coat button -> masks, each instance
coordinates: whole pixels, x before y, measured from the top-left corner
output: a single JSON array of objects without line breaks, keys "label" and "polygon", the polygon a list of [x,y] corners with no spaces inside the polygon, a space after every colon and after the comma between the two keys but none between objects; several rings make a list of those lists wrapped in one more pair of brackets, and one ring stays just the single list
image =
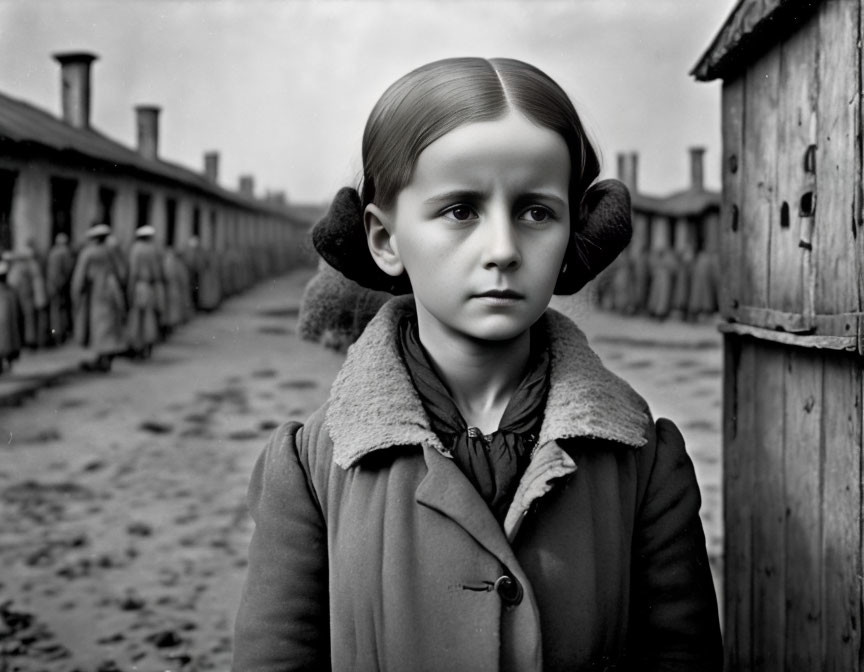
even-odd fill
[{"label": "coat button", "polygon": [[511,606],[515,606],[522,602],[523,594],[523,589],[517,578],[507,575],[503,575],[496,580],[494,584],[494,588],[505,605]]}]

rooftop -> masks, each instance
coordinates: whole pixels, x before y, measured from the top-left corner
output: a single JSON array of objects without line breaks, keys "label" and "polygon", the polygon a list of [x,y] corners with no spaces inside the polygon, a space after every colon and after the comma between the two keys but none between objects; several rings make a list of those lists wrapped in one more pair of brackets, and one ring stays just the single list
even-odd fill
[{"label": "rooftop", "polygon": [[718,78],[729,79],[737,75],[747,63],[774,45],[811,15],[820,4],[822,0],[740,0],[723,25],[711,44],[690,73],[699,81],[710,81]]},{"label": "rooftop", "polygon": [[137,151],[110,138],[91,127],[77,128],[35,106],[0,93],[0,153],[7,154],[31,153],[37,150],[57,155],[59,159],[74,162],[94,162],[106,170],[126,172],[175,184],[248,210],[273,214],[303,223],[309,222],[309,209],[303,206],[285,205],[253,198],[224,188],[207,179],[203,174],[161,159],[147,159]]}]

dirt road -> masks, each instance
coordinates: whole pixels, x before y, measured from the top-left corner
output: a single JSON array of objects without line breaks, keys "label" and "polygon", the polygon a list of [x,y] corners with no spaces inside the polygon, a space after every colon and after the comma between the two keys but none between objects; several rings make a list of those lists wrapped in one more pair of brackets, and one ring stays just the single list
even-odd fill
[{"label": "dirt road", "polygon": [[[323,401],[343,357],[321,347],[298,341],[293,334],[304,274],[272,281],[228,302],[219,313],[198,318],[158,348],[149,363],[118,361],[110,375],[88,374],[43,392],[23,407],[0,410],[0,672],[74,672],[227,670],[230,661],[231,631],[244,573],[246,549],[252,526],[245,507],[245,491],[252,465],[273,427],[287,419],[302,419]],[[680,424],[696,461],[706,503],[704,513],[713,557],[719,556],[719,339],[710,327],[687,332],[671,348],[666,327],[602,316],[585,321],[585,328],[607,361],[649,399],[659,415],[670,415]]]},{"label": "dirt road", "polygon": [[230,634],[240,590],[251,523],[245,510],[245,488],[254,461],[275,425],[288,419],[302,419],[323,401],[342,357],[293,337],[302,280],[300,276],[267,284],[227,303],[217,314],[197,318],[155,351],[152,361],[137,364],[119,359],[110,375],[90,374],[44,392],[25,406],[0,412],[0,671],[227,670],[230,659]]}]

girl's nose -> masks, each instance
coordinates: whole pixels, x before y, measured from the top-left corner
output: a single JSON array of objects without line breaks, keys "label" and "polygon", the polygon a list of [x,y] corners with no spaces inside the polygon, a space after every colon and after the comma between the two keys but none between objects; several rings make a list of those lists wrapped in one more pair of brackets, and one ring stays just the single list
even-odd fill
[{"label": "girl's nose", "polygon": [[515,270],[521,263],[521,253],[519,247],[518,234],[509,215],[500,214],[489,218],[485,223],[484,231],[483,266],[488,269],[496,268],[500,270]]}]

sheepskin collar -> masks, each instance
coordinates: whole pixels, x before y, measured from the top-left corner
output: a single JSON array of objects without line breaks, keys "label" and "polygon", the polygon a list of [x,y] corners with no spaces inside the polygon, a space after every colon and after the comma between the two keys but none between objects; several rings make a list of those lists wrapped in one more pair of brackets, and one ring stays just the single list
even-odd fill
[{"label": "sheepskin collar", "polygon": [[[346,360],[331,389],[326,424],[334,446],[334,461],[345,470],[375,450],[403,446],[428,446],[446,454],[444,447],[432,430],[424,409],[401,357],[395,336],[399,319],[415,311],[413,295],[395,297],[385,304],[360,337],[349,349]],[[624,381],[606,369],[588,344],[585,336],[572,321],[550,308],[543,317],[550,337],[551,363],[552,370],[548,398],[537,446],[557,440],[583,436],[608,440],[632,447],[643,446],[646,441],[645,430],[650,417],[646,402]]]}]

